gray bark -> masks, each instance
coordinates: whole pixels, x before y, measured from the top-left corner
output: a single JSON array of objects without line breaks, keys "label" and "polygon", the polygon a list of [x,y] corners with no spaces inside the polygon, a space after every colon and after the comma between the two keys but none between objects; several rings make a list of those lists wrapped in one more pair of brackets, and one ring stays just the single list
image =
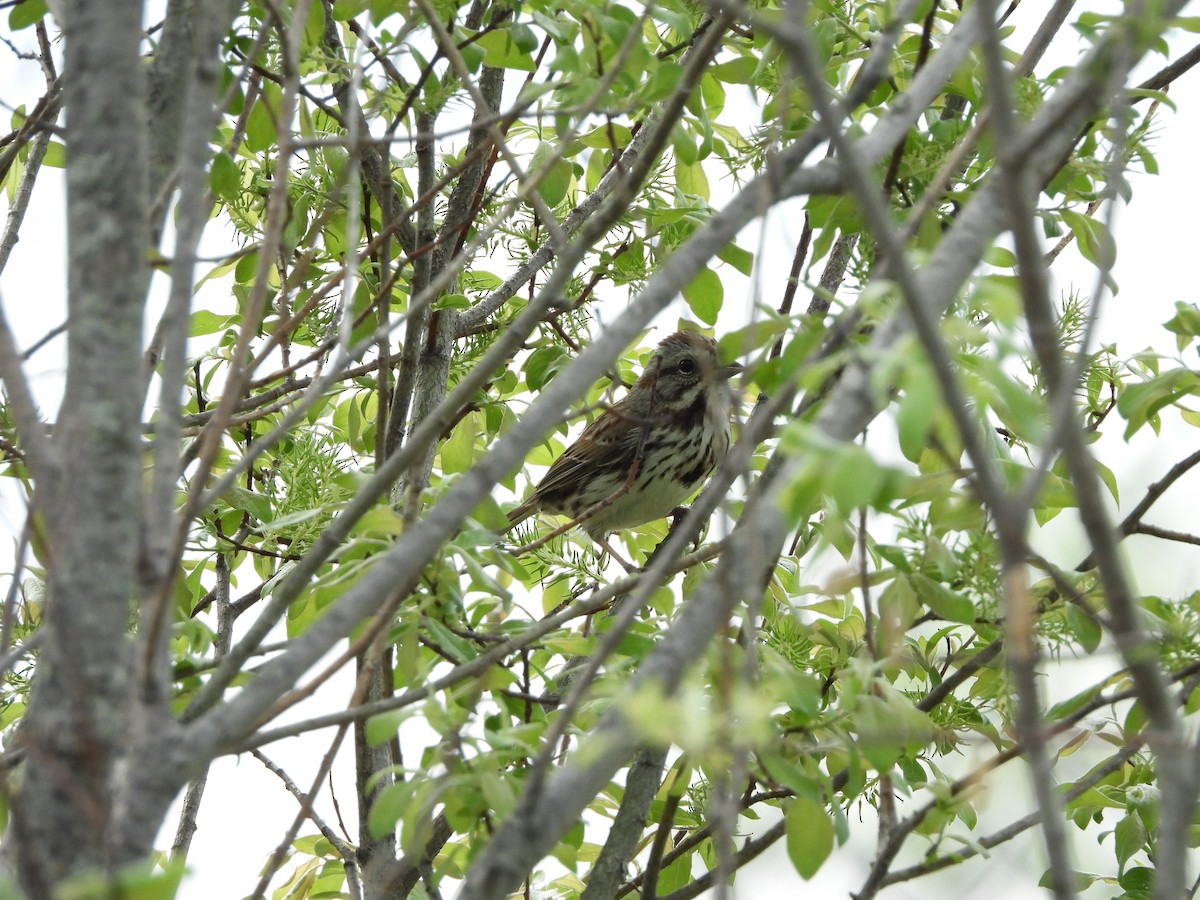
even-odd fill
[{"label": "gray bark", "polygon": [[67,174],[69,327],[66,390],[54,439],[62,462],[57,480],[39,485],[38,501],[45,513],[49,553],[43,646],[22,735],[25,759],[12,811],[19,879],[30,894],[44,896],[69,874],[122,862],[107,844],[112,802],[111,776],[119,744],[130,723],[125,701],[131,674],[127,626],[134,594],[141,479],[140,410],[143,305],[148,282],[145,108],[139,56],[142,5],[134,0],[72,0],[64,5],[67,135],[71,159]]},{"label": "gray bark", "polygon": [[606,841],[587,879],[587,886],[580,900],[612,900],[626,877],[629,863],[633,857],[645,828],[650,807],[659,786],[667,754],[666,748],[643,747],[636,755],[630,767],[623,798]]},{"label": "gray bark", "polygon": [[[34,502],[46,518],[47,592],[40,659],[20,737],[24,758],[14,794],[9,849],[22,886],[33,896],[48,896],[61,881],[85,871],[108,872],[148,856],[168,806],[188,778],[201,772],[205,757],[182,741],[168,708],[170,672],[164,643],[172,612],[165,578],[173,567],[161,539],[173,531],[172,495],[178,460],[178,429],[157,462],[163,466],[152,536],[159,541],[146,584],[168,607],[142,623],[147,637],[140,654],[128,635],[138,589],[139,538],[144,509],[141,425],[144,390],[143,325],[149,274],[147,255],[176,175],[187,176],[189,223],[207,220],[206,143],[211,122],[202,115],[185,138],[185,112],[212,112],[215,87],[212,63],[233,4],[174,2],[150,78],[142,63],[142,5],[134,0],[66,3],[61,16],[65,35],[64,96],[67,117],[68,325],[66,386],[53,443],[55,470],[39,480]],[[184,364],[183,339],[197,226],[180,235],[182,301],[174,301],[176,326],[163,402],[178,404]],[[146,126],[156,125],[153,151]],[[207,27],[191,28],[199,14]]]}]

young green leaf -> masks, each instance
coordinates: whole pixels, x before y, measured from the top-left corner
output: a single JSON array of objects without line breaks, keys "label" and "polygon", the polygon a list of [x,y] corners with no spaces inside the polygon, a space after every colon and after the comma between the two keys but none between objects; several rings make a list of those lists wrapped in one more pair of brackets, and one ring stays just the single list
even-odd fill
[{"label": "young green leaf", "polygon": [[835,831],[834,826],[823,804],[808,797],[798,796],[793,799],[785,814],[786,842],[788,855],[797,872],[806,880],[812,878],[818,871],[833,849]]}]

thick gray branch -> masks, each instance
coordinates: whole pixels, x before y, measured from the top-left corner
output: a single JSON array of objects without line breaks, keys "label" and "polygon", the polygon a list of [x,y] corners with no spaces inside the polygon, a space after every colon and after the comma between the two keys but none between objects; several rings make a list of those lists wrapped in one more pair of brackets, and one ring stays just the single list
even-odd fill
[{"label": "thick gray branch", "polygon": [[140,519],[142,465],[140,431],[142,322],[148,278],[144,78],[140,63],[141,3],[131,0],[104,3],[72,0],[63,7],[69,159],[67,171],[68,283],[69,330],[66,386],[54,443],[61,449],[61,478],[37,485],[53,556],[48,572],[43,645],[23,731],[28,751],[15,817],[20,818],[17,854],[21,878],[29,894],[41,897],[70,873],[126,859],[124,849],[105,846],[111,835],[93,825],[97,815],[108,817],[109,779],[117,747],[126,739],[126,688],[129,673],[128,604],[135,591],[136,542],[128,529]]},{"label": "thick gray branch", "polygon": [[626,781],[625,792],[606,841],[587,879],[587,886],[580,900],[612,900],[625,879],[627,866],[633,856],[646,824],[650,806],[658,790],[667,753],[665,748],[643,747],[635,756]]}]

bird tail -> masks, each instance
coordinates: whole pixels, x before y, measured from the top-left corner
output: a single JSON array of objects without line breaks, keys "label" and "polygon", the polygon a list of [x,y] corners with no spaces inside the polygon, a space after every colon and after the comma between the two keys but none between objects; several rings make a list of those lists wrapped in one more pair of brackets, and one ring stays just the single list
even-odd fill
[{"label": "bird tail", "polygon": [[510,511],[508,513],[508,529],[510,530],[533,515],[537,510],[537,504],[534,498],[531,497]]}]

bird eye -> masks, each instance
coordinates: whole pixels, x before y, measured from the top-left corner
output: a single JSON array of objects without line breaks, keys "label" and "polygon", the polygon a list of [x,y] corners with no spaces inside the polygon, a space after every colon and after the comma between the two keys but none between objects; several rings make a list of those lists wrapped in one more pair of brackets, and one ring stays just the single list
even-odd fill
[{"label": "bird eye", "polygon": [[689,357],[685,357],[679,361],[677,368],[680,373],[686,375],[694,374],[697,370],[697,365],[695,360]]}]

